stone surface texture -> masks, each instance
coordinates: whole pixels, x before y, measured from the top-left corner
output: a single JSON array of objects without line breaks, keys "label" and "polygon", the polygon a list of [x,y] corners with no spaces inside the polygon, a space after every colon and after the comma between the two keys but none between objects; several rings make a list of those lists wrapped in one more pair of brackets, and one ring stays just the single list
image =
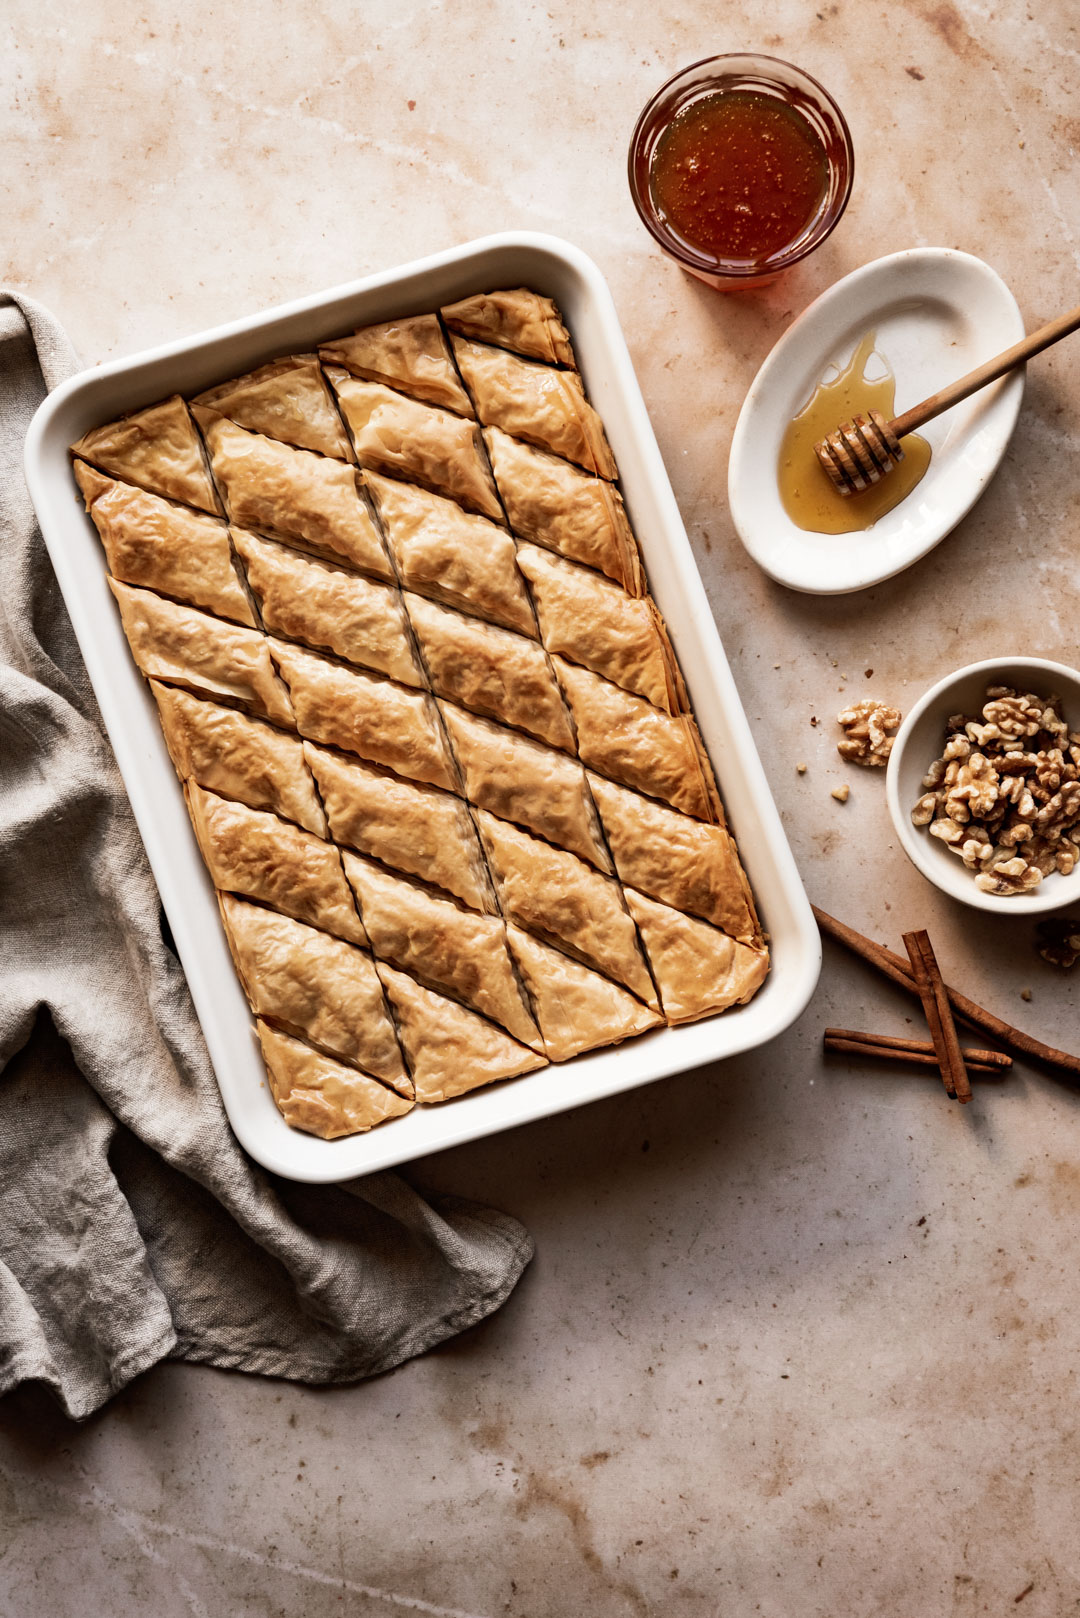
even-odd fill
[{"label": "stone surface texture", "polygon": [[[820,1055],[826,1023],[905,1032],[914,1006],[828,945],[819,993],[796,1027],[765,1050],[413,1165],[414,1182],[494,1201],[531,1225],[539,1255],[504,1311],[468,1336],[374,1384],[323,1393],[182,1366],[161,1366],[79,1429],[31,1390],[0,1406],[0,1615],[4,1618],[307,1614],[632,1618],[1007,1613],[1046,1618],[1080,1610],[1077,1227],[1080,1216],[1080,1104],[1069,1088],[1026,1067],[961,1111],[931,1082]],[[1031,923],[962,911],[929,887],[894,845],[879,773],[853,771],[836,756],[834,716],[851,693],[874,692],[905,709],[943,673],[979,657],[1024,651],[1077,662],[1080,365],[1068,344],[1032,364],[1021,422],[996,481],[953,537],[901,578],[853,598],[800,598],[769,582],[740,549],[726,512],[726,449],[743,394],[775,339],[815,294],[862,262],[907,245],[953,245],[986,257],[1014,288],[1030,328],[1076,302],[1080,253],[1080,36],[1070,0],[995,6],[977,0],[815,1],[438,4],[431,0],[282,6],[8,0],[4,13],[0,277],[52,307],[91,364],[504,227],[561,233],[593,255],[610,281],[661,446],[769,777],[811,897],[896,948],[903,928],[928,925],[947,971],[974,995],[1060,1045],[1080,1042],[1077,982],[1036,959]],[[828,84],[848,114],[857,153],[855,194],[843,223],[813,260],[768,291],[719,297],[661,258],[634,215],[624,179],[625,147],[638,109],[661,81],[690,61],[740,48],[794,59]]]}]

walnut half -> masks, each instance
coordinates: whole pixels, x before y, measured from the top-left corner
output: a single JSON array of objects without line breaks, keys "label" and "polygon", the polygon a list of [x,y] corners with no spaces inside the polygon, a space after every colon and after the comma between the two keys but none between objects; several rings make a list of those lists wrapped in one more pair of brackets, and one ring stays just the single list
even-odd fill
[{"label": "walnut half", "polygon": [[845,731],[845,738],[837,744],[837,751],[844,759],[865,767],[885,767],[891,752],[895,733],[903,717],[899,710],[874,698],[865,697],[859,700],[838,714],[837,722]]}]

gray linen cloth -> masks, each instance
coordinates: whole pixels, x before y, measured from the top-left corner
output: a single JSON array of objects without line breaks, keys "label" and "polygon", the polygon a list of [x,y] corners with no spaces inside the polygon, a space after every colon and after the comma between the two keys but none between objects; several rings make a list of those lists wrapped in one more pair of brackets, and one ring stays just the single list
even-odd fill
[{"label": "gray linen cloth", "polygon": [[26,492],[20,458],[26,428],[44,393],[76,368],[73,350],[52,316],[27,298],[0,292],[0,1192],[0,1394],[31,1378],[50,1385],[71,1417],[85,1417],[146,1368],[165,1356],[315,1383],[344,1382],[386,1370],[485,1317],[505,1300],[532,1254],[530,1236],[509,1216],[455,1199],[428,1203],[397,1175],[382,1173],[336,1187],[305,1187],[264,1173],[244,1155],[230,1131],[181,968],[163,935],[159,899]]}]

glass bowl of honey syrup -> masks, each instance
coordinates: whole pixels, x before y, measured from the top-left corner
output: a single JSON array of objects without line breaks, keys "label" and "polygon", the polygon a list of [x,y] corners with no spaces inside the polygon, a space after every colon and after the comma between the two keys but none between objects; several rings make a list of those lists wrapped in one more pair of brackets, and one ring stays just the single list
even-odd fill
[{"label": "glass bowl of honey syrup", "polygon": [[853,179],[854,159],[849,128],[836,102],[815,79],[791,64],[766,56],[730,53],[697,62],[666,82],[641,112],[631,141],[628,167],[631,193],[641,219],[664,251],[685,269],[717,289],[733,290],[766,284],[814,250],[832,231],[846,207]]}]

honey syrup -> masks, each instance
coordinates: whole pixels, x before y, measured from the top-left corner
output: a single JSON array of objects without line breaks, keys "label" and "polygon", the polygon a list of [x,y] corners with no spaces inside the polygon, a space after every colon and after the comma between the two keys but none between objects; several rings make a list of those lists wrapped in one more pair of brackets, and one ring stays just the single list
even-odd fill
[{"label": "honey syrup", "polygon": [[843,497],[835,489],[814,452],[814,444],[857,414],[876,408],[888,420],[894,416],[895,378],[880,352],[877,357],[886,367],[886,374],[872,382],[864,375],[871,356],[875,353],[876,333],[870,332],[862,337],[847,367],[834,380],[820,384],[803,410],[791,421],[782,439],[778,467],[778,484],[782,505],[793,523],[805,531],[832,534],[856,532],[870,528],[878,519],[896,507],[919,484],[930,462],[931,448],[923,437],[911,433],[900,440],[905,456],[879,483],[860,493]]},{"label": "honey syrup", "polygon": [[716,260],[765,261],[794,243],[816,216],[826,196],[829,170],[826,148],[804,114],[774,95],[748,90],[725,90],[693,102],[677,114],[657,146],[650,170],[650,196],[659,218],[692,247]]}]

